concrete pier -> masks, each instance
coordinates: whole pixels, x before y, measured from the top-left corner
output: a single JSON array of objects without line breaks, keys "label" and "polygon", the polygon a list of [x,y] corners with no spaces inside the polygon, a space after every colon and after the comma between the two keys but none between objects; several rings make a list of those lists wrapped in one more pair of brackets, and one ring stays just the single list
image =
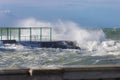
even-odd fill
[{"label": "concrete pier", "polygon": [[32,69],[1,69],[0,72],[0,80],[120,80],[120,65],[97,65],[99,66],[95,65],[97,66],[85,66],[73,67],[75,66],[71,67],[66,67],[52,68],[48,68]]},{"label": "concrete pier", "polygon": [[79,47],[74,43],[76,42],[70,41],[22,41],[18,42],[15,40],[2,40],[0,41],[4,44],[20,44],[24,46],[38,47],[43,48],[56,48],[69,49],[80,49],[80,47]]}]

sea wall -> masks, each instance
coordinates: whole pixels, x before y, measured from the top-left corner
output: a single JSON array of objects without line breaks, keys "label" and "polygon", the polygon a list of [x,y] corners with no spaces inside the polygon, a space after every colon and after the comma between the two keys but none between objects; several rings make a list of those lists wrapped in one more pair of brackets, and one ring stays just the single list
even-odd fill
[{"label": "sea wall", "polygon": [[0,80],[120,80],[120,65],[100,65],[96,66],[88,66],[72,67],[66,67],[52,68],[48,68],[32,69],[1,69],[0,72]]},{"label": "sea wall", "polygon": [[43,48],[56,48],[69,49],[80,49],[80,47],[78,47],[76,43],[72,41],[23,41],[9,40],[2,40],[0,41],[4,44],[20,44],[24,46],[38,47]]}]

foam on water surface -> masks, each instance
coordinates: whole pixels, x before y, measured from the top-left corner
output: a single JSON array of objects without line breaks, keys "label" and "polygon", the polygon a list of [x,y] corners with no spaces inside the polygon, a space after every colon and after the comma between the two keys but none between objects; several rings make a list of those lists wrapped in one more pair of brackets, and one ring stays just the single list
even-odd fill
[{"label": "foam on water surface", "polygon": [[107,40],[109,41],[105,41],[96,44],[94,41],[93,43],[88,43],[88,46],[91,44],[95,46],[97,47],[94,47],[88,47],[85,49],[78,50],[76,49],[62,49],[56,48],[58,49],[52,48],[41,48],[25,47],[21,45],[11,44],[7,45],[9,44],[0,47],[0,68],[26,68],[37,68],[45,66],[47,67],[54,66],[71,66],[75,65],[76,66],[85,65],[89,65],[106,64],[119,64],[120,56],[120,42],[116,41],[111,41]]}]

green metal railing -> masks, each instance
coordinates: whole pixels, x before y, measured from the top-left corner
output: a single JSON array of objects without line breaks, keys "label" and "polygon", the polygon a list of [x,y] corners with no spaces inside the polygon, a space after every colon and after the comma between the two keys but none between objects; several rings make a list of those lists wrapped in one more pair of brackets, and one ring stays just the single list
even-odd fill
[{"label": "green metal railing", "polygon": [[[49,30],[47,38],[47,40],[52,41],[52,28],[50,27],[0,27],[0,40],[10,40],[14,39],[18,41],[22,41],[26,40],[31,41],[36,40],[37,37],[37,40],[41,41],[45,40],[42,38],[46,37],[43,35],[45,34],[44,30]],[[25,33],[22,32],[25,31]]]}]

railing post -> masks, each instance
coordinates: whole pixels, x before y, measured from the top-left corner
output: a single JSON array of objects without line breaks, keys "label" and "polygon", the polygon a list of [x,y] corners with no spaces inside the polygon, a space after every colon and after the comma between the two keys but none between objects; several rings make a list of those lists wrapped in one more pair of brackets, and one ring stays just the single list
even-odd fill
[{"label": "railing post", "polygon": [[1,41],[2,39],[2,29],[1,27],[0,31]]},{"label": "railing post", "polygon": [[9,28],[7,28],[7,40],[9,40]]},{"label": "railing post", "polygon": [[18,40],[21,41],[21,28],[18,28]]},{"label": "railing post", "polygon": [[40,27],[40,41],[42,41],[42,27]]},{"label": "railing post", "polygon": [[32,40],[32,28],[30,26],[30,43]]},{"label": "railing post", "polygon": [[50,28],[50,41],[52,41],[52,28]]},{"label": "railing post", "polygon": [[11,33],[11,28],[9,28],[10,34],[10,41],[11,39],[11,35],[12,31]]}]

